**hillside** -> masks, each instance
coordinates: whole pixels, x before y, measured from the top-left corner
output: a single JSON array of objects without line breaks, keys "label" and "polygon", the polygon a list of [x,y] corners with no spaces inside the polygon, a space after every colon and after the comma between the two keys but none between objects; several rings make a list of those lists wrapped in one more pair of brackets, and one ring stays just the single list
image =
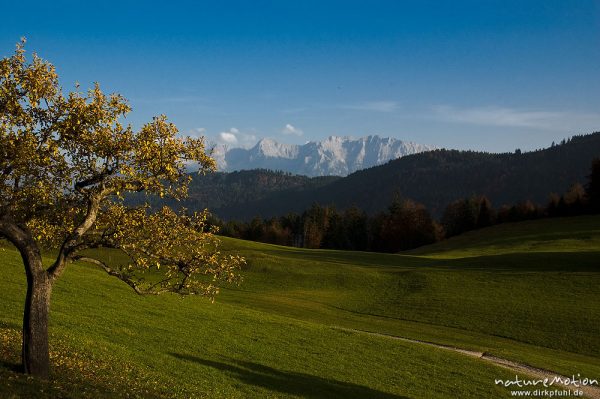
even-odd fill
[{"label": "hillside", "polygon": [[175,207],[183,206],[189,209],[200,210],[207,207],[216,215],[226,214],[231,209],[242,209],[249,203],[262,200],[281,192],[291,195],[298,192],[309,191],[328,184],[340,178],[335,176],[310,177],[299,175],[293,175],[287,172],[258,169],[257,170],[243,171],[227,173],[223,172],[216,172],[203,175],[195,173],[191,174],[193,178],[189,188],[189,197],[177,202],[141,194],[130,194],[127,199],[132,203],[139,203],[148,202],[156,207],[165,204]]},{"label": "hillside", "polygon": [[[328,250],[310,250],[224,239],[231,247],[239,250],[251,260],[242,292],[235,290],[235,303],[312,320],[326,320],[332,324],[486,351],[546,368],[559,369],[565,365],[564,351],[600,357],[599,325],[600,321],[600,216],[584,216],[513,223],[483,229],[465,238],[460,236],[401,255],[394,255]],[[557,325],[577,325],[577,330],[569,333]],[[535,345],[537,354],[532,357],[531,347],[522,344]]]},{"label": "hillside", "polygon": [[[368,331],[473,349],[570,375],[579,373],[593,377],[600,375],[600,294],[600,229],[600,216],[556,219],[494,226],[465,241],[460,236],[421,250],[418,254],[394,255],[288,248],[225,238],[225,249],[243,253],[249,261],[243,285],[224,290],[214,305],[199,297],[182,300],[175,296],[139,297],[122,283],[85,264],[70,267],[54,291],[51,320],[51,355],[55,366],[51,382],[32,381],[12,371],[19,355],[19,331],[25,280],[17,251],[8,247],[0,252],[4,276],[0,283],[0,396],[10,398],[111,397],[214,397],[403,398],[455,398],[458,391],[463,398],[509,397],[508,389],[493,385],[494,378],[515,378],[512,372],[476,358],[428,346],[360,333]],[[119,262],[118,254],[105,253],[106,261]]]},{"label": "hillside", "polygon": [[[563,193],[575,182],[585,183],[592,159],[600,156],[600,132],[588,135],[574,137],[566,143],[531,152],[495,154],[471,151],[437,150],[403,157],[383,165],[356,172],[346,177],[318,186],[272,192],[262,198],[250,198],[233,205],[215,206],[210,202],[191,202],[187,205],[191,208],[208,207],[218,216],[224,219],[248,220],[255,216],[269,217],[283,215],[289,212],[302,212],[316,202],[325,205],[335,205],[339,210],[354,205],[370,213],[378,212],[389,206],[394,195],[399,194],[424,204],[434,215],[439,217],[447,204],[457,199],[477,194],[486,195],[496,207],[528,200],[545,205],[550,193]],[[199,183],[196,189],[202,189]]]}]

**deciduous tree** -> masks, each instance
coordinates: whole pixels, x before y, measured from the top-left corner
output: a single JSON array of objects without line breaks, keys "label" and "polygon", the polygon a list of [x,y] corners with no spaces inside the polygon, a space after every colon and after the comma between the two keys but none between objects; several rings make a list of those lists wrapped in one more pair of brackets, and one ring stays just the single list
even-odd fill
[{"label": "deciduous tree", "polygon": [[[199,294],[214,297],[220,281],[232,282],[237,280],[236,270],[245,261],[240,257],[219,252],[219,243],[206,223],[207,212],[190,215],[165,208],[153,213],[145,206],[127,207],[122,198],[128,192],[145,192],[163,197],[183,198],[186,194],[190,178],[185,172],[187,163],[198,163],[200,171],[212,170],[216,163],[206,154],[203,139],[179,138],[177,128],[161,115],[136,131],[120,121],[131,110],[125,99],[117,94],[105,95],[97,84],[86,93],[77,89],[63,95],[54,66],[34,54],[30,62],[25,56],[24,39],[17,47],[15,54],[0,61],[0,235],[13,244],[21,254],[27,277],[27,289],[23,327],[23,366],[26,373],[47,377],[49,370],[48,341],[48,318],[52,287],[68,265],[78,260],[85,260],[100,266],[109,274],[124,281],[138,293],[177,292],[183,294]],[[117,266],[107,264],[101,259],[86,255],[86,249],[102,247],[118,248],[129,256],[129,264]],[[42,260],[43,247],[58,249],[50,267],[45,267]]]}]

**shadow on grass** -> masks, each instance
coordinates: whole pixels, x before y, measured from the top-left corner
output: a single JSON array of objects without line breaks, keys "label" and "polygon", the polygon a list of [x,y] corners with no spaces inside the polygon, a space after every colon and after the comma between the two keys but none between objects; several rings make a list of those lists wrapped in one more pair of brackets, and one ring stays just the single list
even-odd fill
[{"label": "shadow on grass", "polygon": [[2,368],[15,373],[23,373],[23,366],[19,363],[17,363],[0,359],[0,368]]},{"label": "shadow on grass", "polygon": [[0,321],[0,328],[11,329],[17,330],[20,331],[22,327],[22,325],[17,323],[2,321]]},{"label": "shadow on grass", "polygon": [[401,399],[405,397],[375,390],[370,388],[355,384],[333,380],[302,373],[282,371],[256,363],[243,361],[231,360],[231,364],[209,360],[185,354],[170,353],[176,358],[221,370],[232,374],[239,380],[247,384],[258,386],[277,392],[309,398],[363,398],[386,399]]}]

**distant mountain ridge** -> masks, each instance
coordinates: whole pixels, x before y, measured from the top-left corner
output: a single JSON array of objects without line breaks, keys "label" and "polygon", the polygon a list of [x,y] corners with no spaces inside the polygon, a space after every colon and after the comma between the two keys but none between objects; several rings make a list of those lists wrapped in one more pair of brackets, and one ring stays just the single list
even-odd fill
[{"label": "distant mountain ridge", "polygon": [[[237,186],[241,181],[232,186],[228,177],[220,187],[213,187],[209,177],[203,178],[194,177],[194,187],[190,189],[190,200],[185,205],[190,209],[200,209],[207,207],[219,217],[226,220],[249,220],[255,216],[267,217],[280,216],[292,212],[302,212],[315,203],[323,205],[335,205],[339,211],[355,205],[371,214],[384,210],[398,194],[424,204],[435,217],[440,217],[445,207],[454,200],[477,194],[486,195],[496,207],[528,200],[545,205],[550,193],[563,193],[575,182],[584,184],[587,180],[592,159],[600,157],[600,132],[587,135],[575,136],[561,144],[537,151],[496,154],[472,151],[438,150],[406,156],[381,165],[358,171],[346,177],[327,180],[304,180],[299,177],[277,177],[278,173],[266,171],[248,171],[243,174],[245,188]],[[225,198],[238,197],[231,191],[234,186],[240,192],[252,191],[254,187],[260,187],[261,195],[250,195],[241,200],[215,203],[210,196],[200,198],[195,191],[222,192]],[[271,178],[281,182],[276,190],[264,191],[273,184]]]},{"label": "distant mountain ridge", "polygon": [[215,215],[224,220],[251,220],[254,216],[267,217],[281,216],[291,212],[301,213],[315,203],[323,205],[334,205],[339,211],[355,205],[372,215],[387,208],[396,195],[412,199],[425,205],[435,217],[440,217],[447,205],[455,200],[475,195],[486,195],[495,207],[529,200],[544,205],[550,193],[563,193],[575,182],[586,184],[592,160],[600,157],[600,132],[587,135],[574,136],[560,144],[534,151],[496,154],[472,151],[437,150],[402,157],[384,164],[355,172],[346,177],[308,177],[267,170],[253,170],[233,173],[217,172],[204,175],[192,174],[193,179],[189,191],[189,197],[179,202],[161,198],[132,194],[129,200],[135,203],[150,202],[155,208],[166,203],[175,207],[182,206],[190,210],[199,210],[207,208]]},{"label": "distant mountain ridge", "polygon": [[267,138],[262,139],[253,147],[249,149],[237,148],[227,149],[222,146],[215,147],[213,154],[221,171],[231,171],[257,169],[278,170],[311,177],[318,176],[345,176],[359,170],[383,164],[391,160],[409,155],[436,149],[436,147],[392,138],[385,138],[375,135],[355,139],[347,137],[331,136],[321,142],[309,142],[303,145],[286,144]]}]

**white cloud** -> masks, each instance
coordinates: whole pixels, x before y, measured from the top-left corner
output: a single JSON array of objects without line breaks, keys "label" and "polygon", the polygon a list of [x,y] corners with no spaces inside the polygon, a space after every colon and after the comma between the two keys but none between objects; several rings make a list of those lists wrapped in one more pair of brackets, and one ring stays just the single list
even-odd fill
[{"label": "white cloud", "polygon": [[238,140],[235,134],[231,132],[221,132],[218,137],[219,141],[223,142],[225,144],[229,144],[234,145],[238,143]]},{"label": "white cloud", "polygon": [[446,105],[433,107],[434,113],[437,118],[446,121],[489,126],[510,127],[521,127],[550,130],[584,130],[597,128],[600,123],[600,114],[533,110],[521,110],[517,109],[493,106],[487,107],[459,108]]},{"label": "white cloud", "polygon": [[292,135],[301,136],[303,135],[303,131],[301,129],[297,128],[292,125],[288,123],[288,124],[284,125],[286,126],[282,129],[281,133],[285,135]]},{"label": "white cloud", "polygon": [[251,147],[256,144],[257,138],[255,134],[249,133],[245,133],[234,127],[233,127],[226,131],[221,132],[217,135],[216,140],[217,144],[225,145],[230,148],[239,147],[247,148]]},{"label": "white cloud", "polygon": [[357,104],[347,105],[343,105],[338,108],[363,111],[386,112],[393,112],[397,110],[399,106],[396,102],[392,101],[377,101],[373,102],[368,102]]}]

